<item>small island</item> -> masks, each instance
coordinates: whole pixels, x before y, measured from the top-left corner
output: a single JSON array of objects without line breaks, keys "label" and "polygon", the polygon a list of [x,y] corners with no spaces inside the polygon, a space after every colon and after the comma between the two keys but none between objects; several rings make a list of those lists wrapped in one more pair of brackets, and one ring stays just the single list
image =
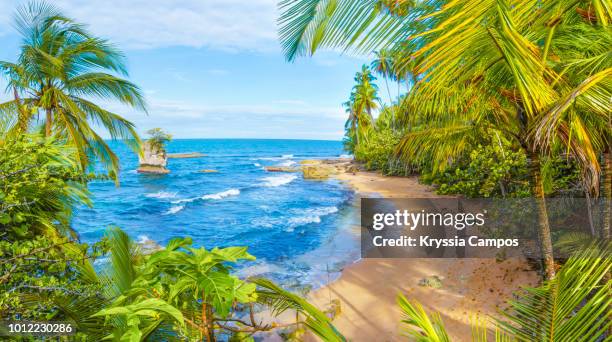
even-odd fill
[{"label": "small island", "polygon": [[142,147],[142,153],[139,157],[139,167],[137,170],[138,173],[163,174],[167,174],[171,172],[167,167],[168,156],[165,149],[165,145],[172,139],[171,135],[165,132],[160,128],[153,128],[146,132],[151,137],[146,141],[145,141]]}]

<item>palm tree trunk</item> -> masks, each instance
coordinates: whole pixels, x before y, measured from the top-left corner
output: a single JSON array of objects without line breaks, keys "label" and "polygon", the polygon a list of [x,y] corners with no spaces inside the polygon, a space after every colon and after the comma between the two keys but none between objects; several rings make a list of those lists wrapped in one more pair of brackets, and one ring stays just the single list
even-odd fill
[{"label": "palm tree trunk", "polygon": [[46,115],[45,130],[45,134],[47,137],[51,136],[51,131],[52,117],[52,113],[51,109],[46,109]]},{"label": "palm tree trunk", "polygon": [[538,232],[544,267],[545,275],[545,279],[549,280],[555,277],[555,267],[551,235],[545,199],[543,181],[542,181],[540,160],[538,153],[529,151],[529,155],[531,160],[531,175],[533,179],[534,191],[538,214]]},{"label": "palm tree trunk", "polygon": [[390,106],[391,105],[393,101],[392,98],[390,91],[390,87],[389,86],[387,77],[384,77],[385,83],[389,98],[390,102]]}]

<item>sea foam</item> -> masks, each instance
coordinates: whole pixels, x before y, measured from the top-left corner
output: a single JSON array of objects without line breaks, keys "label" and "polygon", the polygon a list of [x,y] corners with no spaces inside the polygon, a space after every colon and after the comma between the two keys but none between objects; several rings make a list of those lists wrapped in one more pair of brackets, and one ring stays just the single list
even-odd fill
[{"label": "sea foam", "polygon": [[180,205],[176,206],[172,206],[169,210],[164,213],[164,215],[171,215],[175,214],[184,209],[185,206],[183,205]]},{"label": "sea foam", "polygon": [[232,196],[236,196],[240,194],[240,190],[236,189],[231,189],[229,190],[213,194],[205,195],[201,197],[204,200],[217,200],[222,199],[226,197]]},{"label": "sea foam", "polygon": [[267,177],[262,178],[263,182],[264,180],[263,186],[270,187],[276,187],[284,185],[289,183],[298,178],[297,177],[296,175],[286,174],[287,175],[283,175]]},{"label": "sea foam", "polygon": [[338,208],[334,206],[328,207],[311,208],[302,210],[298,216],[293,217],[288,220],[288,226],[287,231],[291,232],[297,227],[308,224],[313,223],[320,223],[322,217],[338,212]]},{"label": "sea foam", "polygon": [[295,158],[293,154],[286,154],[279,157],[265,157],[255,158],[251,160],[260,160],[275,161],[291,159]]},{"label": "sea foam", "polygon": [[228,197],[232,196],[236,196],[240,194],[240,190],[236,189],[230,189],[228,190],[212,194],[203,195],[203,196],[185,199],[183,199],[172,201],[173,204],[188,203],[193,202],[197,200],[219,200]]},{"label": "sea foam", "polygon": [[178,193],[174,192],[158,191],[160,192],[146,194],[145,197],[151,198],[164,199],[175,198],[177,194]]}]

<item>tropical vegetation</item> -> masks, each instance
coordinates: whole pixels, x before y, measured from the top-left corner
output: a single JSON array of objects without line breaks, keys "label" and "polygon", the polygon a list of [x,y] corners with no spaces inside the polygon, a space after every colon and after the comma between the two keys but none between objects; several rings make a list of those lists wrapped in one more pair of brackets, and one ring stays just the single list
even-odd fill
[{"label": "tropical vegetation", "polygon": [[[372,63],[359,70],[345,107],[347,114],[345,146],[364,167],[398,175],[419,174],[422,181],[438,185],[438,192],[473,197],[535,197],[538,203],[539,231],[545,279],[538,287],[524,289],[512,299],[504,317],[496,321],[496,340],[609,341],[612,316],[609,243],[576,249],[568,260],[556,260],[546,198],[578,193],[588,198],[606,198],[601,229],[590,234],[609,240],[612,191],[611,118],[612,64],[612,7],[607,0],[548,1],[458,0],[448,2],[397,0],[282,0],[280,40],[289,61],[327,46],[374,57]],[[139,87],[129,81],[124,56],[111,43],[91,34],[86,28],[45,2],[34,2],[18,10],[15,25],[24,40],[16,62],[0,62],[12,99],[0,105],[0,317],[4,320],[68,320],[77,326],[75,339],[132,341],[155,340],[254,340],[254,336],[276,329],[304,327],[325,341],[344,341],[328,317],[307,301],[264,278],[238,278],[232,270],[239,262],[255,260],[246,247],[206,248],[194,246],[190,238],[176,238],[159,250],[145,251],[118,227],[108,229],[106,237],[91,245],[82,243],[70,223],[74,209],[92,204],[86,185],[93,179],[117,179],[119,160],[96,129],[100,125],[114,138],[122,138],[140,154],[140,140],[132,123],[95,102],[112,100],[144,112],[147,107]],[[450,341],[442,319],[401,295],[398,300],[407,334],[417,341]],[[151,144],[162,148],[172,137],[160,129],[149,130]],[[474,325],[474,340],[483,341],[490,337],[485,323]],[[263,320],[289,311],[293,313],[290,321]],[[93,174],[96,161],[106,165],[107,175]],[[381,97],[376,75],[384,80],[386,93]]]},{"label": "tropical vegetation", "polygon": [[[325,47],[344,49],[352,53],[375,54],[374,67],[385,77],[403,79],[408,92],[389,105],[397,118],[401,140],[392,146],[395,155],[431,180],[447,183],[450,170],[459,168],[463,171],[453,173],[459,180],[469,175],[470,159],[479,158],[473,153],[485,153],[484,158],[493,157],[497,152],[478,146],[490,146],[498,140],[503,149],[525,161],[531,196],[538,200],[540,242],[546,277],[552,280],[556,268],[546,202],[546,165],[560,158],[576,168],[586,196],[612,198],[610,99],[612,95],[611,34],[608,26],[612,18],[612,7],[607,1],[595,0],[566,1],[558,0],[548,2],[495,0],[437,2],[433,1],[387,1],[299,0],[280,2],[281,42],[288,61]],[[518,170],[501,162],[501,168],[494,167],[492,181],[513,178]],[[356,140],[349,148],[357,158],[380,167],[380,163],[354,146],[361,142]],[[455,191],[475,195],[473,187],[446,185],[440,191]],[[610,205],[606,204],[607,220],[598,235],[608,238],[610,234]],[[525,193],[523,187],[517,187],[516,192]],[[354,134],[349,133],[346,138],[352,141]],[[439,173],[446,173],[446,177],[436,178]]]},{"label": "tropical vegetation", "polygon": [[82,25],[65,16],[56,8],[46,2],[33,2],[19,8],[15,20],[15,25],[22,38],[21,50],[16,62],[0,61],[0,68],[7,80],[8,89],[13,96],[12,100],[0,104],[0,113],[14,123],[9,131],[15,135],[28,131],[39,117],[43,117],[45,137],[56,136],[66,140],[74,148],[77,161],[83,169],[91,165],[94,160],[106,165],[111,176],[115,177],[119,167],[118,159],[100,134],[94,129],[94,125],[103,126],[113,139],[122,138],[138,152],[140,140],[131,122],[97,104],[94,100],[114,101],[141,110],[146,110],[146,103],[139,87],[120,76],[128,76],[123,54],[109,42],[93,35]]},{"label": "tropical vegetation", "polygon": [[[24,38],[17,63],[0,62],[13,99],[0,105],[0,320],[5,321],[65,321],[74,325],[72,340],[94,341],[195,340],[253,340],[253,335],[277,329],[306,329],[328,341],[344,341],[343,337],[333,326],[327,316],[302,298],[263,278],[241,279],[231,272],[237,262],[256,259],[247,252],[247,247],[195,248],[190,238],[177,238],[156,252],[144,250],[118,227],[109,228],[105,237],[94,244],[83,244],[71,224],[72,213],[80,207],[93,205],[86,185],[93,179],[117,180],[118,159],[94,127],[101,126],[114,138],[123,138],[134,147],[139,147],[140,141],[132,123],[116,114],[104,109],[93,101],[115,100],[143,111],[146,106],[139,88],[131,82],[116,75],[127,76],[123,55],[109,42],[91,35],[84,26],[67,17],[46,2],[33,2],[19,9],[15,25]],[[149,130],[151,144],[161,149],[172,137],[160,129]],[[96,161],[107,166],[108,174],[94,174]],[[278,322],[275,317],[288,311],[293,319]],[[38,123],[38,116],[44,117],[42,127]]]},{"label": "tropical vegetation", "polygon": [[[390,173],[388,165],[401,160],[400,170],[420,174],[421,181],[437,185],[439,193],[478,197],[532,197],[536,199],[541,256],[545,278],[541,287],[525,290],[512,304],[505,320],[500,322],[496,340],[593,340],[605,340],[610,326],[610,255],[601,249],[580,251],[567,261],[555,259],[553,243],[585,246],[575,235],[573,243],[552,233],[546,197],[582,194],[590,203],[592,198],[603,198],[603,222],[598,230],[591,228],[591,236],[609,239],[612,192],[612,105],[612,37],[611,33],[612,7],[606,0],[551,1],[467,0],[448,1],[374,0],[355,1],[345,0],[285,0],[279,2],[281,44],[289,61],[326,47],[373,57],[372,67],[384,80],[390,102],[378,106],[381,110],[373,125],[369,123],[368,137],[356,136],[353,129],[347,130],[345,146],[364,167]],[[420,306],[400,296],[399,303],[405,313],[409,336],[418,341],[450,341],[439,315],[428,316]],[[474,340],[487,340],[487,330],[476,326]],[[389,80],[398,82],[398,95],[394,98],[389,90]],[[405,93],[400,93],[400,84],[405,84]]]},{"label": "tropical vegetation", "polygon": [[150,136],[147,140],[147,144],[148,144],[152,151],[165,151],[165,147],[167,143],[169,143],[172,139],[172,135],[164,131],[160,128],[153,128],[145,132]]}]

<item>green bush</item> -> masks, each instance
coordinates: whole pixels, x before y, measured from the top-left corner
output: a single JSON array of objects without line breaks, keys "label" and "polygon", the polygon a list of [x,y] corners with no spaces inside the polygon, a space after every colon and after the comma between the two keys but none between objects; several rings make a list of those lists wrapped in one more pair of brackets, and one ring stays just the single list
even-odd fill
[{"label": "green bush", "polygon": [[355,147],[354,154],[356,160],[363,163],[367,170],[379,170],[386,175],[408,175],[412,169],[407,164],[395,156],[395,149],[401,138],[401,134],[394,132],[389,128],[383,128],[379,130],[370,130],[366,138],[360,144]]},{"label": "green bush", "polygon": [[37,320],[58,319],[59,312],[54,300],[65,295],[81,295],[96,290],[80,281],[75,268],[86,260],[102,253],[101,244],[90,246],[79,243],[69,224],[72,210],[75,206],[89,204],[86,186],[86,177],[82,175],[73,149],[54,139],[47,139],[34,135],[24,135],[17,138],[0,138],[0,318]]},{"label": "green bush", "polygon": [[422,182],[439,186],[437,192],[441,194],[462,194],[471,198],[482,197],[527,197],[530,193],[527,156],[521,151],[514,151],[506,145],[492,143],[485,146],[479,144],[466,156],[458,160],[450,167],[440,173],[423,173]]}]

